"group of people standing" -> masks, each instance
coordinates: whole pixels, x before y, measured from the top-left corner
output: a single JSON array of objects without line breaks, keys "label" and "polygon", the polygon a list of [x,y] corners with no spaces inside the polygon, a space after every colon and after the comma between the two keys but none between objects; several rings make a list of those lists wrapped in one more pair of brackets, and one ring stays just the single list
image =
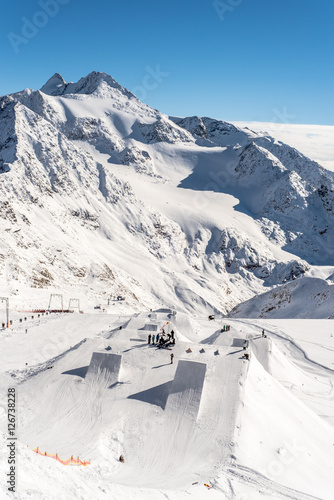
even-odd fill
[{"label": "group of people standing", "polygon": [[157,344],[159,348],[160,347],[163,347],[169,345],[175,345],[175,333],[172,329],[170,333],[166,333],[163,328],[161,334],[153,335],[149,334],[148,337],[148,344],[151,344],[151,340],[153,345]]},{"label": "group of people standing", "polygon": [[221,332],[230,331],[230,325],[223,325],[221,329]]},{"label": "group of people standing", "polygon": [[[175,344],[175,334],[174,330],[171,330],[170,333],[166,333],[164,329],[165,328],[162,328],[162,332],[157,334],[158,335],[152,334],[154,335],[150,334],[148,336],[148,344],[151,344],[151,340],[152,341],[152,345],[157,345],[158,348],[168,348],[168,346],[174,346]],[[172,352],[170,356],[171,362],[172,365],[173,363],[174,355]]]}]

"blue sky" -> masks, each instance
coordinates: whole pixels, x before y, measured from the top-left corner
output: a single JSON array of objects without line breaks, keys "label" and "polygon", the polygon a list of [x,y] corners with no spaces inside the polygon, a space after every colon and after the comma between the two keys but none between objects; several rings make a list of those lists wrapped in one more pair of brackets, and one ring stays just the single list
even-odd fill
[{"label": "blue sky", "polygon": [[[192,115],[209,116],[226,120],[247,120],[334,125],[334,102],[333,95],[334,73],[334,2],[330,0],[312,1],[306,0],[171,0],[164,2],[149,0],[94,0],[12,0],[1,5],[1,58],[0,95],[17,91],[27,87],[38,89],[56,72],[60,72],[66,81],[74,81],[94,70],[107,72],[148,104],[167,114],[181,116]],[[159,73],[155,78],[149,76],[152,72]]]}]

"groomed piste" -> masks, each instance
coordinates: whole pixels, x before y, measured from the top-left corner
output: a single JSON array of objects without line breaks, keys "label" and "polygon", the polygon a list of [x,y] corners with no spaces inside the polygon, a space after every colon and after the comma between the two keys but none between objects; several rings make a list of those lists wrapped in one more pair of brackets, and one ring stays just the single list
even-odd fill
[{"label": "groomed piste", "polygon": [[[96,316],[60,316],[36,324],[28,340],[38,354],[46,335],[52,336],[65,327],[73,332],[66,345],[62,344],[54,357],[17,369],[7,363],[2,379],[6,385],[15,381],[20,397],[19,440],[22,498],[79,498],[77,493],[83,489],[82,498],[121,498],[178,500],[190,497],[201,500],[210,494],[212,498],[245,500],[282,499],[309,500],[313,499],[332,500],[334,450],[334,399],[332,390],[333,368],[309,341],[312,334],[301,320],[284,330],[284,325],[273,325],[263,320],[229,320],[230,330],[224,330],[225,319],[194,318],[161,310],[124,318],[103,314]],[[27,335],[18,330],[14,335],[19,355],[25,352]],[[94,326],[89,337],[82,339],[82,325],[91,321]],[[155,337],[164,331],[165,345],[160,345]],[[326,323],[322,325],[321,342],[325,344]],[[13,341],[9,336],[4,345],[9,350]],[[155,332],[145,325],[158,325]],[[67,467],[63,465],[87,465],[86,467]],[[300,339],[294,340],[296,328]],[[173,330],[175,345],[170,341]],[[246,351],[250,359],[243,358]]]}]

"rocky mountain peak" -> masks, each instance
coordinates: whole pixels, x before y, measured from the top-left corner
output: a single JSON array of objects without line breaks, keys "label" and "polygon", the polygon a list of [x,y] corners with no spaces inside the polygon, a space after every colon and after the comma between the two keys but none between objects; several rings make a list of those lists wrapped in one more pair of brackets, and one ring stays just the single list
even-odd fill
[{"label": "rocky mountain peak", "polygon": [[74,83],[73,82],[67,83],[59,73],[55,73],[40,90],[44,93],[54,96],[58,96],[72,94],[76,94],[95,95],[103,97],[107,97],[108,93],[114,89],[118,90],[123,94],[127,95],[127,97],[134,97],[132,94],[119,84],[116,80],[106,73],[93,71],[86,76],[81,78],[78,82]]}]

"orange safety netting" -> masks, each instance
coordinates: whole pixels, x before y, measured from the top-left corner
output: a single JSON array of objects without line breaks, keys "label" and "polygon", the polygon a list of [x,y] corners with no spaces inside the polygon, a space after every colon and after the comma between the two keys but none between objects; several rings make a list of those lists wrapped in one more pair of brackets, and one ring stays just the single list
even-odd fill
[{"label": "orange safety netting", "polygon": [[69,459],[65,460],[61,460],[57,453],[53,455],[46,452],[44,453],[41,452],[38,447],[37,448],[32,450],[34,452],[42,456],[46,456],[52,458],[56,460],[64,465],[81,465],[85,466],[90,465],[90,461],[81,461],[78,456],[75,460],[72,455]]}]

